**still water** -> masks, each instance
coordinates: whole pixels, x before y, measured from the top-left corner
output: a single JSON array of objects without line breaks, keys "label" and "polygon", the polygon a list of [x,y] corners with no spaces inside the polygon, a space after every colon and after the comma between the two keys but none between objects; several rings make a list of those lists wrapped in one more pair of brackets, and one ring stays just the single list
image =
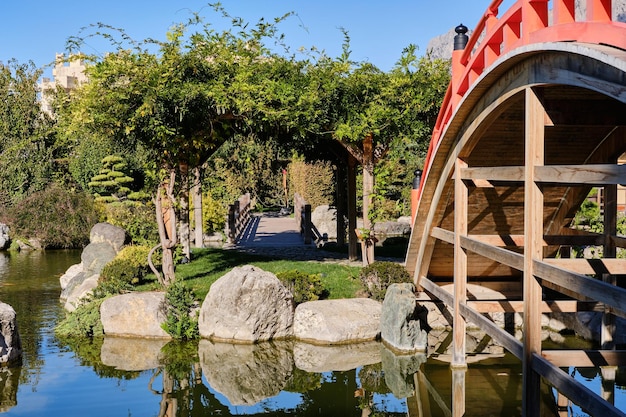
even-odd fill
[{"label": "still water", "polygon": [[[13,254],[0,252],[0,299],[16,309],[24,353],[21,367],[0,368],[0,413],[10,416],[90,416],[159,417],[255,415],[280,416],[451,416],[453,375],[442,351],[407,357],[397,357],[376,342],[344,346],[322,347],[296,342],[266,343],[254,345],[215,344],[205,340],[184,344],[164,341],[110,338],[91,340],[58,340],[52,330],[64,312],[59,301],[60,288],[58,279],[70,265],[80,262],[80,251],[50,251]],[[470,365],[462,377],[465,382],[466,415],[487,416],[515,416],[521,414],[521,366],[515,358],[502,354]],[[569,404],[565,414],[556,414],[553,391],[547,386],[544,395],[546,415],[586,416],[577,406]],[[598,384],[599,376],[591,370],[585,374],[573,369],[588,384]],[[622,401],[623,387],[616,387],[616,401]]]}]

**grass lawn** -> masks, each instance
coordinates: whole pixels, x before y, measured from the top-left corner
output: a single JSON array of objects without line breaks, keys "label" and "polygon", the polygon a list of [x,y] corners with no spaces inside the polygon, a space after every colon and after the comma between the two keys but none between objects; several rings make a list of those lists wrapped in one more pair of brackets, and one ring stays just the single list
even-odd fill
[{"label": "grass lawn", "polygon": [[[210,248],[194,249],[192,262],[176,266],[176,279],[183,279],[188,286],[192,288],[198,300],[203,301],[212,283],[235,267],[250,264],[273,273],[294,270],[309,274],[319,274],[325,287],[329,292],[329,298],[333,299],[344,298],[353,298],[362,287],[359,277],[360,267],[354,267],[327,262],[280,260],[262,256],[247,254],[235,251]],[[157,285],[153,276],[152,283],[149,282],[138,287],[138,290],[147,290],[154,289]]]}]

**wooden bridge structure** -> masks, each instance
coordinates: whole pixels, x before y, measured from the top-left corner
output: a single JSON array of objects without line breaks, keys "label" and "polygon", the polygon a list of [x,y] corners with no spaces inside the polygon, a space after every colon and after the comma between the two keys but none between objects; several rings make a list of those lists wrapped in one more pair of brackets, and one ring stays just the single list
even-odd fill
[{"label": "wooden bridge structure", "polygon": [[[560,368],[568,366],[616,366],[625,364],[626,352],[618,350],[613,341],[615,317],[626,317],[626,291],[620,277],[626,274],[626,260],[616,258],[617,248],[626,248],[626,238],[616,235],[617,184],[626,184],[626,166],[618,164],[618,159],[626,150],[626,24],[614,21],[611,0],[586,0],[586,15],[576,17],[575,0],[519,0],[503,13],[499,10],[502,0],[493,0],[468,40],[465,27],[458,26],[452,61],[452,78],[435,127],[421,182],[406,265],[418,288],[451,306],[454,310],[452,367],[459,383],[466,365],[465,336],[467,323],[471,321],[523,361],[523,416],[540,416],[540,387],[542,379],[593,416],[622,416],[626,414],[601,395],[583,386]],[[541,316],[546,312],[574,313],[585,310],[603,311],[602,348],[594,351],[549,351],[541,348]],[[599,234],[572,229],[573,217],[594,186],[602,188],[604,199],[604,232]],[[518,340],[492,322],[485,312],[518,312],[523,316],[523,340]],[[564,248],[588,245],[602,246],[603,259],[571,259]],[[463,415],[462,384],[454,387],[459,393],[452,415]]]}]

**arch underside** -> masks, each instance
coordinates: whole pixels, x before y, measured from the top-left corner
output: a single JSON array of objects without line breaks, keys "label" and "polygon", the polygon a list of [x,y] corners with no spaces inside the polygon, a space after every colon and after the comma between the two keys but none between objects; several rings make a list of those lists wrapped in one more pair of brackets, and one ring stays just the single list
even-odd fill
[{"label": "arch underside", "polygon": [[[468,180],[467,235],[486,244],[523,254],[524,215],[525,118],[526,114],[525,91],[531,87],[541,99],[544,108],[545,166],[616,164],[618,158],[626,149],[626,79],[623,52],[603,47],[571,43],[540,46],[511,53],[499,61],[477,81],[463,99],[442,137],[424,183],[407,257],[407,268],[418,284],[423,276],[442,285],[452,282],[454,273],[454,168],[456,160],[462,160],[470,168],[494,168],[494,177],[500,178],[506,170],[507,180],[485,180],[478,178]],[[545,258],[555,257],[563,246],[578,246],[577,233],[570,227],[575,214],[594,184],[548,184],[543,184],[543,210],[544,254]],[[521,293],[521,271],[468,250],[467,275],[470,283],[477,283],[487,289],[493,281],[497,290],[512,299]]]}]

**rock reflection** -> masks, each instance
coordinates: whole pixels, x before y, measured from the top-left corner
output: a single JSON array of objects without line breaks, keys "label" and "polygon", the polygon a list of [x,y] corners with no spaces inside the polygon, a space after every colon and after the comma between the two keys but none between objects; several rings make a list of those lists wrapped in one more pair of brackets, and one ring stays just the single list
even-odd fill
[{"label": "rock reflection", "polygon": [[382,348],[382,367],[385,379],[386,385],[397,398],[407,398],[415,395],[414,374],[418,372],[422,364],[426,362],[427,358],[425,353],[410,355],[396,355],[384,346]]},{"label": "rock reflection", "polygon": [[296,367],[304,371],[313,372],[345,371],[357,368],[364,365],[375,364],[381,362],[381,344],[378,342],[370,342],[342,345],[314,345],[302,342],[296,342],[294,346],[294,357]]},{"label": "rock reflection", "polygon": [[122,338],[116,337],[105,337],[101,350],[101,360],[104,365],[127,371],[140,371],[158,368],[163,358],[161,351],[169,340],[159,339]]},{"label": "rock reflection", "polygon": [[216,343],[206,340],[201,340],[199,344],[199,356],[204,376],[211,387],[225,396],[232,405],[252,405],[280,393],[286,385],[292,375],[294,363],[292,348],[293,342],[268,342],[256,344],[244,345],[221,343]]},{"label": "rock reflection", "polygon": [[9,367],[0,367],[0,413],[6,412],[17,405],[17,393],[21,371],[21,367],[7,368]]}]

